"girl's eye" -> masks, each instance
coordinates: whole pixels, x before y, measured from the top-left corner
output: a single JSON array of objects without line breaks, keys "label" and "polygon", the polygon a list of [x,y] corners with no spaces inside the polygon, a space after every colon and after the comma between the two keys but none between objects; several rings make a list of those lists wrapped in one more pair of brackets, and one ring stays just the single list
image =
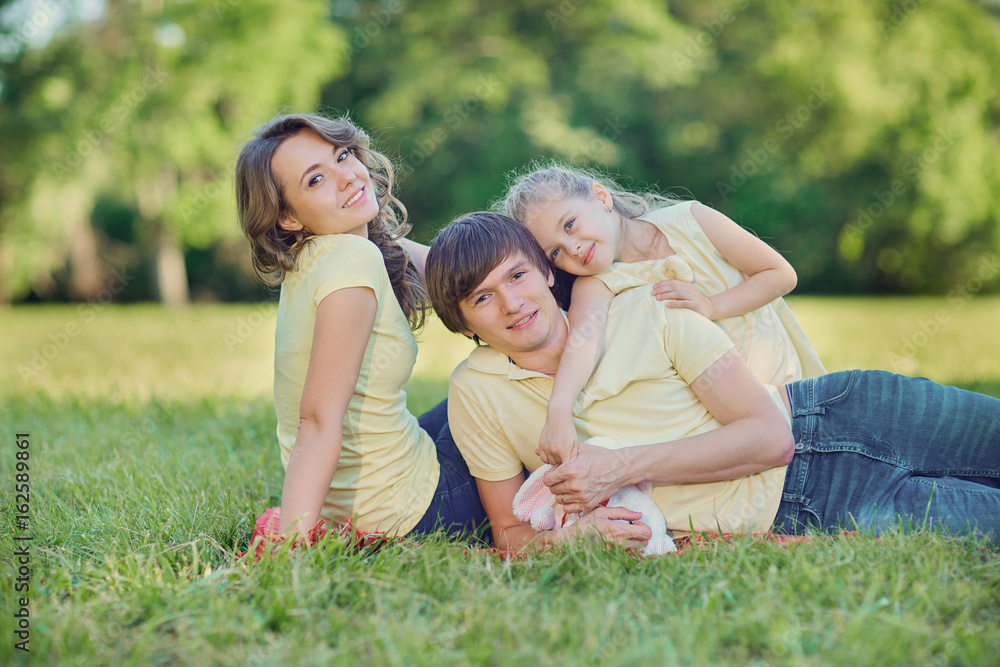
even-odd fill
[{"label": "girl's eye", "polygon": [[564,228],[568,233],[572,228],[575,222],[575,219],[570,219],[565,223]]},{"label": "girl's eye", "polygon": [[559,249],[557,248],[551,251],[550,258],[554,261],[559,253]]},{"label": "girl's eye", "polygon": [[322,178],[322,174],[316,174],[310,178],[308,182],[308,186],[311,187],[319,183]]}]

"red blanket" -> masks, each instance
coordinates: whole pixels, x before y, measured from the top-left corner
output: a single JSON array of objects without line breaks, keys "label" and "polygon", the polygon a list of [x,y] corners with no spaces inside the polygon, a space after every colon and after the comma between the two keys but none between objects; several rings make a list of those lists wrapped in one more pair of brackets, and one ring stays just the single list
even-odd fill
[{"label": "red blanket", "polygon": [[[362,548],[381,545],[390,542],[415,544],[414,539],[403,537],[389,537],[383,532],[366,532],[355,529],[350,521],[338,530],[327,530],[322,520],[308,532],[307,543],[312,546],[328,534],[347,540],[356,548]],[[274,507],[266,510],[256,521],[251,537],[249,552],[253,553],[254,561],[258,561],[283,541],[278,536],[280,516],[280,508]],[[736,537],[730,533],[716,534],[704,534],[675,538],[678,551],[673,553],[681,553],[688,547],[706,544],[719,540],[729,543]],[[785,544],[795,544],[811,541],[813,537],[767,533],[752,536],[763,541]],[[474,550],[478,553],[491,553],[506,558],[521,558],[526,554],[490,548]],[[238,555],[238,559],[244,557],[247,552]]]}]

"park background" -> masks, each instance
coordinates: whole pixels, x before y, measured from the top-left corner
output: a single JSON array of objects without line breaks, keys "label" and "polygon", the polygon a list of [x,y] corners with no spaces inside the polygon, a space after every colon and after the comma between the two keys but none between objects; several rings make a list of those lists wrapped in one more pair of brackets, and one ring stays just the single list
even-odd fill
[{"label": "park background", "polygon": [[[281,480],[271,393],[275,294],[255,282],[235,217],[232,173],[236,153],[255,127],[282,111],[349,113],[395,161],[415,239],[427,242],[455,215],[485,207],[504,190],[506,173],[542,156],[609,171],[626,185],[694,198],[719,209],[775,246],[797,269],[800,284],[789,301],[829,370],[882,367],[1000,396],[1000,296],[1000,6],[993,1],[689,2],[630,0],[354,2],[20,0],[0,5],[0,406],[6,437],[31,432],[31,655],[13,649],[15,594],[14,447],[0,447],[0,595],[0,659],[43,664],[582,664],[987,664],[1000,652],[999,555],[978,542],[929,534],[832,539],[792,550],[751,540],[694,549],[669,560],[639,562],[620,552],[585,547],[511,562],[444,544],[353,551],[344,545],[274,557],[253,568],[235,556],[246,547],[254,517],[280,498]],[[471,345],[431,322],[424,334],[407,401],[418,414],[446,396],[448,374]]]}]

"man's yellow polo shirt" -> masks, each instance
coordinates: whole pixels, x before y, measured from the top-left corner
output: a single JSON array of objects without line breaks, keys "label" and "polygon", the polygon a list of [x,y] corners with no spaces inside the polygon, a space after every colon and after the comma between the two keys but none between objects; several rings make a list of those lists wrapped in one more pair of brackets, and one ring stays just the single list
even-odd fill
[{"label": "man's yellow polo shirt", "polygon": [[[668,309],[645,289],[630,289],[615,297],[610,308],[604,349],[595,371],[574,405],[574,421],[580,441],[599,436],[628,439],[640,445],[677,440],[721,427],[688,386],[734,346],[718,326],[688,309]],[[520,368],[498,351],[485,346],[477,348],[451,375],[449,395],[449,419],[452,433],[474,476],[487,481],[502,481],[521,473],[522,465],[530,471],[542,464],[535,452],[553,382],[550,376]],[[672,531],[757,532],[770,530],[781,498],[785,472],[784,466],[729,481],[706,483],[654,484],[653,496]],[[787,419],[788,413],[776,389],[765,385]]]}]

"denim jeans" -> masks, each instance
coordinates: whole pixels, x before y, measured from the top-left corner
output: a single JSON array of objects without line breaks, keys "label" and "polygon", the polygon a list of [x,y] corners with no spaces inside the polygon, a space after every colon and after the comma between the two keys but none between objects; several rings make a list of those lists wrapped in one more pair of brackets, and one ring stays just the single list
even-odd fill
[{"label": "denim jeans", "polygon": [[881,529],[899,524],[943,527],[954,534],[975,530],[997,539],[1000,535],[1000,399],[937,384],[924,378],[912,378],[879,371],[846,371],[804,380],[787,385],[792,407],[792,429],[796,442],[794,458],[787,469],[782,498],[775,521],[776,531],[800,533],[807,529]]},{"label": "denim jeans", "polygon": [[487,545],[492,543],[491,532],[486,529],[487,515],[481,503],[475,478],[471,474],[452,436],[447,419],[447,398],[418,419],[420,426],[434,439],[440,470],[438,487],[428,509],[423,517],[409,534],[414,535],[425,534],[441,529],[457,534],[477,534]]}]

